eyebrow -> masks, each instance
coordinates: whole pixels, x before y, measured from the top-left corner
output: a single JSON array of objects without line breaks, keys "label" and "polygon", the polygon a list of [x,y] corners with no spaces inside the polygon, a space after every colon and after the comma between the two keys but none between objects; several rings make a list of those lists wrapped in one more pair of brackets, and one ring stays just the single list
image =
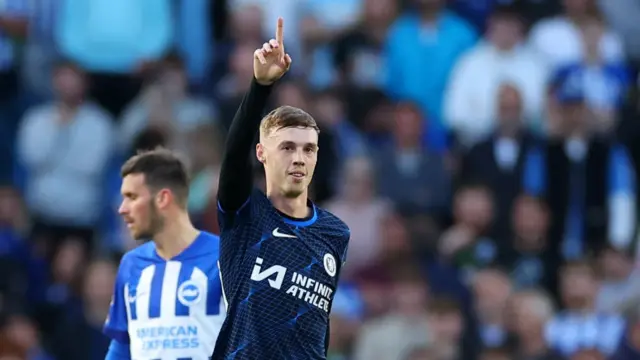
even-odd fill
[{"label": "eyebrow", "polygon": [[[286,146],[298,146],[298,144],[293,141],[282,141],[279,145],[279,147]],[[318,145],[314,143],[306,143],[305,142],[304,147],[312,147],[314,150],[318,148]]]}]

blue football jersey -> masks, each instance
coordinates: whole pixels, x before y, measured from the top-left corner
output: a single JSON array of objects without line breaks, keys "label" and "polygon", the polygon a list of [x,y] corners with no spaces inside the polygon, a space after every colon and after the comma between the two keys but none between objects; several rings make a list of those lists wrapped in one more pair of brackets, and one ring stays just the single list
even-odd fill
[{"label": "blue football jersey", "polygon": [[112,303],[103,331],[114,340],[130,345],[131,359],[144,360],[208,359],[213,350],[215,342],[225,317],[225,312],[217,263],[219,251],[219,240],[217,236],[202,231],[192,244],[177,256],[168,261],[158,257],[154,242],[146,243],[129,252],[123,257],[118,271]]},{"label": "blue football jersey", "polygon": [[255,190],[245,205],[237,212],[229,214],[220,209],[219,218],[221,229],[220,272],[227,309],[227,316],[220,333],[212,359],[259,359],[263,360],[276,359],[325,359],[328,342],[329,315],[341,268],[345,260],[350,233],[348,227],[334,215],[312,204],[314,215],[307,220],[300,221],[289,218],[277,211],[263,192]]}]

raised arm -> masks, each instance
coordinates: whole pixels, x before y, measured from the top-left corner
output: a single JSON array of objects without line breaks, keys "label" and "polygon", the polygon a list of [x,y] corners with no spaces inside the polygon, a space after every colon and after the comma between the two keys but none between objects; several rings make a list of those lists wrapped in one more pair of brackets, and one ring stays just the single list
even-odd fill
[{"label": "raised arm", "polygon": [[246,202],[252,190],[253,184],[253,177],[250,158],[254,136],[258,131],[263,111],[274,83],[286,73],[291,65],[291,58],[284,52],[283,31],[283,21],[280,17],[277,24],[276,38],[269,41],[254,52],[254,77],[250,89],[243,99],[230,127],[222,162],[218,191],[218,200],[220,209],[225,212],[236,211]]}]

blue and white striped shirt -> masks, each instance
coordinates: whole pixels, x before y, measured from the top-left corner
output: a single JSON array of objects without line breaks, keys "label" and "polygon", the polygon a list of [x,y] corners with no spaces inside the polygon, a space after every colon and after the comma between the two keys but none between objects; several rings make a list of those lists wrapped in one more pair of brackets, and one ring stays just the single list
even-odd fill
[{"label": "blue and white striped shirt", "polygon": [[548,346],[565,356],[570,356],[577,351],[582,349],[595,348],[607,355],[612,354],[616,349],[623,336],[625,328],[625,322],[623,318],[617,315],[609,314],[584,314],[568,312],[562,312],[547,323],[545,331],[545,336]]},{"label": "blue and white striped shirt", "polygon": [[208,359],[212,353],[218,335],[226,314],[217,264],[219,249],[219,240],[217,236],[202,232],[190,246],[173,259],[166,261],[158,256],[153,242],[146,243],[126,254],[122,259],[116,281],[114,296],[104,330],[107,335],[121,343],[129,344],[131,359],[144,360]]}]

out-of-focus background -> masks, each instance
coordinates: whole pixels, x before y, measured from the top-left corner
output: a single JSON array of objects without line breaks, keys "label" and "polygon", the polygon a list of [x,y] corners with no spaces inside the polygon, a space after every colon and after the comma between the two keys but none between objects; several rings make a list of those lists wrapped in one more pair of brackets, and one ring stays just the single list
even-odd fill
[{"label": "out-of-focus background", "polygon": [[273,106],[285,104],[307,109],[321,125],[320,156],[313,186],[313,198],[346,221],[353,231],[348,260],[332,309],[330,360],[513,360],[634,358],[629,351],[640,349],[640,271],[636,249],[638,196],[635,171],[640,160],[640,102],[637,95],[640,58],[640,2],[631,0],[0,0],[0,313],[0,360],[102,360],[109,340],[100,333],[108,308],[120,255],[135,246],[117,215],[120,163],[137,150],[165,145],[187,156],[193,171],[189,211],[199,227],[217,233],[215,197],[221,150],[231,118],[252,78],[252,51],[273,35],[276,17],[286,18],[286,45],[295,65],[273,95]]}]

